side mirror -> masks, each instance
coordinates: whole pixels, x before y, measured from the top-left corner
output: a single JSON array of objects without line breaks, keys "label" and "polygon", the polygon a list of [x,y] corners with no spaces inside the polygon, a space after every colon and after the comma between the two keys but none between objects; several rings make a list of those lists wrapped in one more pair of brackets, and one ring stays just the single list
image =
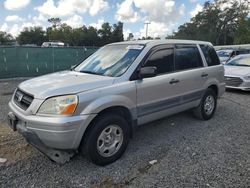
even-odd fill
[{"label": "side mirror", "polygon": [[74,68],[78,65],[71,65],[70,69],[71,71],[75,69]]},{"label": "side mirror", "polygon": [[141,79],[146,78],[153,77],[157,75],[157,68],[155,67],[142,67],[139,71],[138,77]]}]

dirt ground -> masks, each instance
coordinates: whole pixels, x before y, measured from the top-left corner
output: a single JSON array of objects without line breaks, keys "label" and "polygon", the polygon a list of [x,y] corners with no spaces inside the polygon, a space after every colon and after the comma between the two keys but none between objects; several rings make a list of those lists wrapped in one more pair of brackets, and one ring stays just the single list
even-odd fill
[{"label": "dirt ground", "polygon": [[13,132],[8,126],[7,123],[0,123],[0,150],[1,152],[0,157],[2,158],[6,158],[7,160],[6,165],[17,162],[21,160],[26,159],[36,154],[36,151],[34,151],[34,148],[27,143],[24,138],[21,137],[17,132]]}]

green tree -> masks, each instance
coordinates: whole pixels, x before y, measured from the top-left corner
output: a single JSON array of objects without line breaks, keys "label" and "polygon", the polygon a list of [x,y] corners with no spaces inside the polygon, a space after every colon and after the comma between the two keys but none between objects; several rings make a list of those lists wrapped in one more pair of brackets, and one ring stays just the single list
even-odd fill
[{"label": "green tree", "polygon": [[53,28],[55,28],[59,26],[60,26],[61,22],[61,19],[59,18],[51,18],[47,20],[49,21],[47,22],[51,23]]},{"label": "green tree", "polygon": [[101,45],[104,45],[109,43],[113,40],[111,40],[112,36],[112,28],[108,22],[104,23],[103,22],[101,29],[98,30],[98,33],[100,37],[100,41]]},{"label": "green tree", "polygon": [[14,42],[14,39],[11,34],[9,34],[5,32],[0,31],[0,45],[9,45],[13,40]]},{"label": "green tree", "polygon": [[250,18],[245,18],[247,19],[242,19],[239,24],[239,27],[236,33],[234,43],[237,44],[249,44],[250,42]]},{"label": "green tree", "polygon": [[19,35],[17,38],[17,40],[21,45],[26,44],[35,44],[39,46],[45,41],[47,40],[45,33],[45,31],[41,28],[43,27],[32,27],[28,28],[24,28],[24,29]]},{"label": "green tree", "polygon": [[48,28],[47,29],[46,33],[48,37],[49,41],[61,41],[67,44],[72,44],[72,35],[73,29],[69,26],[67,24],[63,23],[64,24],[59,24],[61,25],[55,28],[50,27]]},{"label": "green tree", "polygon": [[123,35],[123,24],[122,22],[118,22],[118,23],[113,25],[112,38],[112,42],[117,42],[122,41],[124,40]]},{"label": "green tree", "polygon": [[248,11],[248,0],[242,0],[241,4],[237,1],[228,2],[227,0],[217,0],[213,3],[209,2],[205,2],[203,7],[203,11],[200,12],[188,22],[178,27],[178,31],[173,34],[173,36],[168,36],[168,38],[189,39],[202,40],[209,41],[216,45],[222,45],[233,44],[235,39],[235,35],[238,31],[239,26],[241,21],[247,17]]},{"label": "green tree", "polygon": [[133,33],[129,33],[128,37],[127,38],[128,41],[133,40],[134,36]]}]

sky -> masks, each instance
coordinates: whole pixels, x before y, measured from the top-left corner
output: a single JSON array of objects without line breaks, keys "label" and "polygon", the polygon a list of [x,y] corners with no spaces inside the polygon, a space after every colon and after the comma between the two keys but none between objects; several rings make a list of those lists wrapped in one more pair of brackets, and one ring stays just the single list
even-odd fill
[{"label": "sky", "polygon": [[8,32],[15,37],[26,27],[40,26],[44,28],[44,29],[50,25],[47,20],[52,17],[58,17],[65,23],[74,28],[84,25],[89,26],[93,26],[99,29],[104,22],[109,22],[111,25],[120,21],[124,23],[124,38],[126,39],[129,33],[132,32],[135,38],[145,37],[146,29],[145,22],[149,22],[148,29],[148,35],[154,37],[160,37],[162,38],[177,30],[178,26],[188,21],[200,11],[202,10],[202,6],[206,0],[0,0],[0,31]]}]

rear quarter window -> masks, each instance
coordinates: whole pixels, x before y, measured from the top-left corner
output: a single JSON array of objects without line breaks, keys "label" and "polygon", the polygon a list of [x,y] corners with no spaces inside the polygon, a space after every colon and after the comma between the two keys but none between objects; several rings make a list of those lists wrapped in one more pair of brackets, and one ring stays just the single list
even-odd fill
[{"label": "rear quarter window", "polygon": [[216,53],[216,52],[212,46],[208,45],[200,45],[200,47],[205,57],[206,61],[208,65],[208,66],[212,66],[219,65],[220,63],[220,61]]}]

